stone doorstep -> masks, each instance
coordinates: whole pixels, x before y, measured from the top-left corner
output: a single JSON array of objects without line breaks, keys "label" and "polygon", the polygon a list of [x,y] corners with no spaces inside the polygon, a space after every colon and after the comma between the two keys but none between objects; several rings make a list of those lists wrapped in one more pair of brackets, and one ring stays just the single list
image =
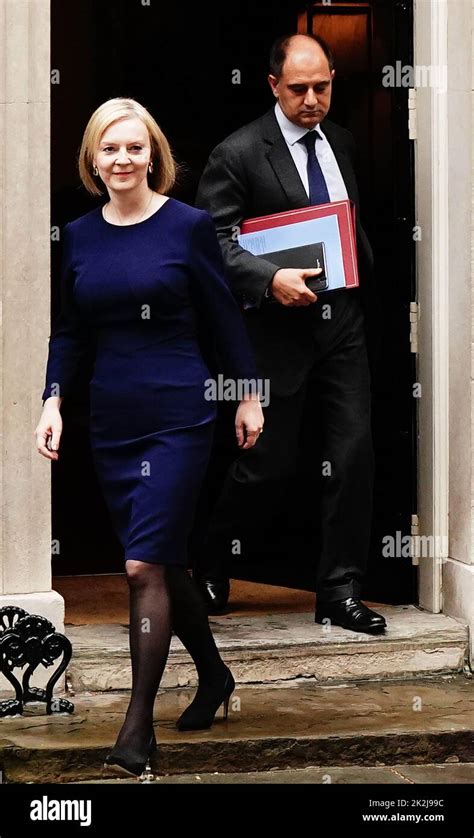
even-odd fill
[{"label": "stone doorstep", "polygon": [[[474,763],[452,763],[438,764],[411,765],[395,765],[380,767],[350,766],[346,767],[331,766],[284,769],[260,772],[220,773],[221,772],[192,774],[157,775],[152,782],[162,785],[183,784],[206,785],[243,784],[247,785],[266,784],[292,785],[297,784],[312,784],[391,785],[438,784],[436,785],[470,784],[474,783]],[[72,781],[72,783],[93,784],[136,784],[135,778],[125,779],[115,779]],[[460,817],[465,819],[469,816],[464,812]]]},{"label": "stone doorstep", "polygon": [[[217,644],[239,684],[268,683],[310,676],[321,683],[344,682],[351,679],[408,678],[436,673],[462,672],[468,648],[468,628],[463,623],[444,615],[425,612],[412,605],[399,606],[380,606],[376,609],[386,617],[388,628],[383,637],[360,634],[335,626],[330,628],[314,623],[314,613],[295,613],[250,617],[226,615],[209,619]],[[67,685],[72,695],[87,691],[131,689],[131,674],[128,625],[119,624],[67,626],[66,633],[72,643],[73,655],[67,671]],[[196,686],[196,674],[190,658],[177,638],[173,636],[170,654],[162,683],[163,688]]]},{"label": "stone doorstep", "polygon": [[[152,765],[161,774],[219,773],[258,771],[316,766],[375,766],[465,763],[474,762],[474,692],[472,680],[460,675],[439,675],[432,678],[324,686],[302,679],[297,682],[238,688],[232,698],[227,722],[218,716],[211,729],[187,733],[177,731],[175,721],[195,694],[193,689],[162,690],[157,696],[154,715],[159,751]],[[74,715],[45,716],[43,708],[26,707],[25,716],[1,720],[0,769],[6,782],[60,782],[107,778],[102,772],[103,759],[113,745],[124,718],[129,699],[129,693],[82,693],[76,698]]]}]

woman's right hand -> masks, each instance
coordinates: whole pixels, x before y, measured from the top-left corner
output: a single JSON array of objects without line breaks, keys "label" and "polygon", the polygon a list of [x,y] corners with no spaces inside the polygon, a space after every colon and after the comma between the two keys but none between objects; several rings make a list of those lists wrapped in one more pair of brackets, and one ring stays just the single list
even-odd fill
[{"label": "woman's right hand", "polygon": [[[36,442],[38,452],[48,459],[53,460],[58,460],[59,456],[58,450],[63,426],[63,420],[59,409],[60,401],[57,397],[51,397],[45,401],[41,416],[37,426],[33,432]],[[51,450],[46,446],[50,439]]]}]

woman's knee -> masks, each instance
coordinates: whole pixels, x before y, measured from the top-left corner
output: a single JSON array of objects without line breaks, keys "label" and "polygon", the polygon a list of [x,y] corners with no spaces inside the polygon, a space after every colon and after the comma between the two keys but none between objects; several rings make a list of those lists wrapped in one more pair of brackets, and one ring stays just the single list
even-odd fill
[{"label": "woman's knee", "polygon": [[129,584],[138,585],[145,584],[152,579],[156,582],[157,579],[165,580],[166,565],[157,563],[145,562],[138,560],[128,559],[125,563],[126,576]]}]

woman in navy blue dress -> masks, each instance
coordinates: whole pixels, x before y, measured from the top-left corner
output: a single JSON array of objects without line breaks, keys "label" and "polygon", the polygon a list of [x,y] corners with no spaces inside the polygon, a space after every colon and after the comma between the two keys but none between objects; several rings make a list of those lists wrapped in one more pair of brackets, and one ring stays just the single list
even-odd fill
[{"label": "woman in navy blue dress", "polygon": [[90,436],[95,468],[114,526],[123,548],[130,599],[131,700],[117,742],[106,760],[106,767],[140,776],[156,744],[153,726],[153,706],[168,654],[173,630],[196,662],[199,681],[196,697],[177,722],[179,729],[209,728],[220,703],[226,708],[235,684],[214,643],[204,603],[186,567],[186,546],[210,453],[217,410],[215,401],[208,400],[210,373],[199,348],[197,327],[198,309],[214,339],[224,374],[238,386],[244,380],[254,382],[239,402],[235,423],[238,444],[242,449],[254,446],[264,424],[257,388],[257,371],[241,313],[228,284],[213,221],[207,213],[166,196],[174,182],[176,169],[168,142],[149,112],[134,100],[118,98],[104,103],[92,116],[85,131],[78,163],[82,181],[92,194],[101,195],[105,184],[110,201],[64,227],[61,314],[50,335],[42,415],[34,432],[39,453],[57,461],[62,427],[60,403],[72,391],[79,363],[87,348],[90,335],[95,334],[97,351],[90,391]]}]

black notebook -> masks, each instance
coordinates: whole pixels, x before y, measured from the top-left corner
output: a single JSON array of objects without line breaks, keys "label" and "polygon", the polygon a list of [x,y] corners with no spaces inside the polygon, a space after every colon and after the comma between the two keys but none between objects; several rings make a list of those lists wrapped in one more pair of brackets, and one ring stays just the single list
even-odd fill
[{"label": "black notebook", "polygon": [[323,242],[311,244],[298,246],[283,250],[258,254],[262,258],[267,260],[277,265],[281,268],[323,268],[322,273],[306,279],[306,284],[310,290],[314,293],[328,289],[328,279],[326,269],[326,264],[324,246]]}]

